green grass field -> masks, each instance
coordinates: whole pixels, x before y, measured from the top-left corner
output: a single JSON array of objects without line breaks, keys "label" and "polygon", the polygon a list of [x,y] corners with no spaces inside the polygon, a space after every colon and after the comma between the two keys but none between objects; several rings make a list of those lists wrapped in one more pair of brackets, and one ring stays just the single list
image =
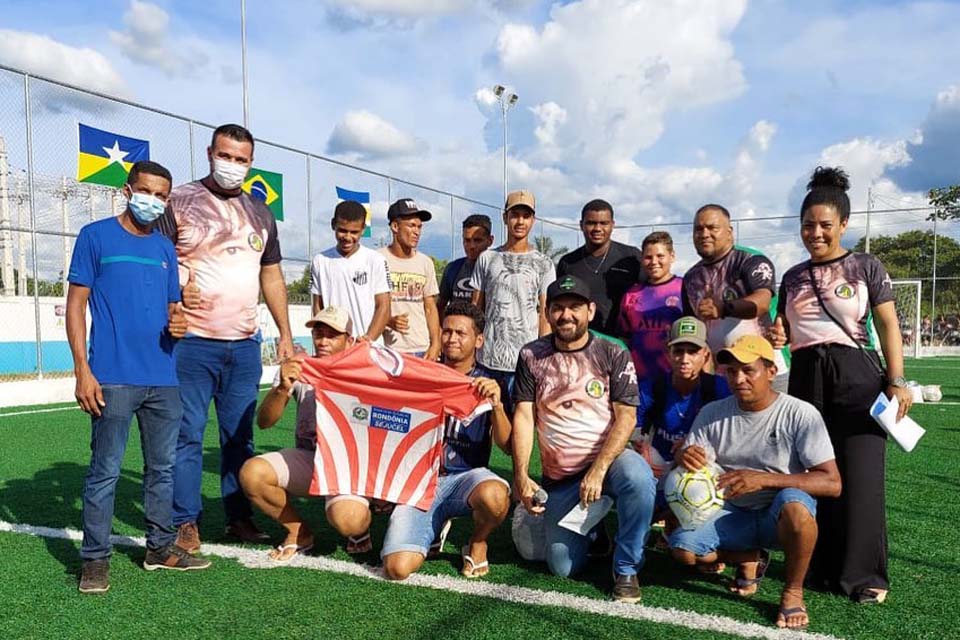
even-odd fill
[{"label": "green grass field", "polygon": [[[266,570],[248,568],[234,559],[215,557],[212,569],[185,575],[141,570],[142,548],[118,547],[112,562],[112,590],[105,596],[81,596],[76,592],[79,542],[0,532],[0,638],[198,638],[508,638],[717,638],[738,637],[644,620],[626,620],[562,607],[532,606],[297,567]],[[892,593],[885,605],[866,609],[837,596],[807,592],[812,632],[847,638],[960,638],[956,612],[960,609],[960,543],[955,529],[960,521],[960,405],[919,405],[912,414],[929,432],[911,455],[889,445],[887,479]],[[89,420],[78,409],[8,416],[32,407],[0,409],[0,521],[78,530],[80,523],[80,496],[89,450]],[[675,566],[662,554],[651,550],[641,578],[645,606],[716,615],[770,627],[782,585],[782,563],[777,555],[757,597],[744,601],[728,594],[722,581],[695,576]],[[548,576],[543,566],[523,562],[514,553],[507,522],[492,536],[490,553],[492,568],[488,581],[606,601],[610,585],[608,561],[599,561],[576,581]],[[142,537],[141,462],[138,437],[132,434],[118,488],[114,532]],[[322,501],[309,499],[300,505],[318,534],[317,555],[376,565],[387,518],[374,518],[374,552],[353,560],[324,522]],[[224,525],[220,503],[216,428],[207,431],[204,482],[205,517],[200,531],[205,541],[219,542]],[[941,358],[907,362],[909,378],[943,385],[945,403],[960,403],[960,359]],[[422,573],[455,577],[459,568],[458,546],[465,540],[471,523],[457,520],[442,558],[426,563]],[[282,447],[293,443],[293,408],[276,428],[255,434],[258,452]],[[497,452],[491,466],[507,478],[510,461]],[[280,529],[258,515],[260,524],[279,541]]]}]

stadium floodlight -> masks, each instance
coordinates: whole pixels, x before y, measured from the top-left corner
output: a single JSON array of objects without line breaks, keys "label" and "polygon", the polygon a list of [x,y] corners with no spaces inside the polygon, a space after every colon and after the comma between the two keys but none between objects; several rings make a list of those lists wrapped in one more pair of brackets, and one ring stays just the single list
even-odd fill
[{"label": "stadium floodlight", "polygon": [[498,84],[493,87],[493,91],[498,100],[501,110],[503,137],[503,172],[502,181],[504,202],[506,202],[507,192],[507,181],[506,177],[508,145],[507,132],[507,111],[518,103],[519,96],[515,93],[507,93],[506,87]]}]

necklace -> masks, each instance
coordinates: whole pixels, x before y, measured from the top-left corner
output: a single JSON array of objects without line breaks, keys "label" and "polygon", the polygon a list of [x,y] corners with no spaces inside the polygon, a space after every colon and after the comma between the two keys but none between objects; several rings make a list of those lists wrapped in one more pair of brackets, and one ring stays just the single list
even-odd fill
[{"label": "necklace", "polygon": [[[610,250],[610,246],[608,246],[607,250],[602,257],[596,267],[593,271],[594,275],[598,274],[599,271],[602,267],[608,255]],[[597,259],[593,256],[589,256],[595,259]],[[588,267],[589,269],[589,264]]]}]

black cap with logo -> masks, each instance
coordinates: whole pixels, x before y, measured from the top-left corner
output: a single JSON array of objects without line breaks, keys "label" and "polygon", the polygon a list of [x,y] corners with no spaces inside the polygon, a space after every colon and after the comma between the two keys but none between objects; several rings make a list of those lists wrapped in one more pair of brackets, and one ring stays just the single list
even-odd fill
[{"label": "black cap with logo", "polygon": [[556,298],[566,295],[572,295],[580,297],[587,301],[591,301],[591,294],[589,286],[577,277],[570,275],[565,275],[557,279],[548,287],[546,296],[548,304]]},{"label": "black cap with logo", "polygon": [[396,200],[388,209],[387,217],[390,222],[399,218],[410,216],[417,216],[424,222],[431,220],[432,214],[428,211],[421,209],[413,199],[407,198]]}]

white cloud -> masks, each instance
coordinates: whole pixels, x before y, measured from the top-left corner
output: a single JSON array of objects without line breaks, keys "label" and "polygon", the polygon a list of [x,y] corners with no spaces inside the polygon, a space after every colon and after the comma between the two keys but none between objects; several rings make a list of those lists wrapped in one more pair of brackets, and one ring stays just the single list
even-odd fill
[{"label": "white cloud", "polygon": [[0,59],[5,64],[38,75],[47,77],[80,87],[112,95],[126,97],[129,92],[125,82],[107,58],[95,49],[73,47],[43,35],[4,29],[0,29]]},{"label": "white cloud", "polygon": [[173,43],[169,41],[169,16],[165,10],[156,5],[139,0],[131,0],[130,6],[122,18],[127,28],[124,32],[110,31],[110,40],[119,47],[124,56],[136,63],[157,68],[171,77],[189,75],[207,63],[207,57],[194,46],[183,42]]},{"label": "white cloud", "polygon": [[730,186],[732,190],[730,196],[735,200],[736,204],[731,203],[734,208],[742,210],[752,208],[749,201],[754,185],[761,172],[761,162],[768,149],[777,130],[776,125],[764,120],[760,120],[753,125],[741,145],[736,155],[734,166],[729,177]]},{"label": "white cloud", "polygon": [[362,158],[371,159],[406,155],[425,150],[425,145],[422,141],[403,131],[374,113],[364,110],[346,112],[344,117],[334,128],[327,142],[327,151],[336,154],[354,154]]},{"label": "white cloud", "polygon": [[333,0],[332,4],[347,12],[357,15],[377,15],[387,17],[414,18],[435,15],[445,15],[463,12],[473,9],[492,9],[506,11],[517,10],[532,4],[533,0]]},{"label": "white cloud", "polygon": [[[901,197],[892,181],[882,178],[887,170],[904,165],[910,160],[906,150],[906,141],[885,142],[869,138],[856,138],[848,141],[829,146],[820,153],[817,164],[824,166],[841,166],[849,174],[851,186],[849,194],[852,208],[856,210],[866,209],[868,189],[874,188],[887,197]],[[804,188],[809,175],[807,173],[802,179]]]},{"label": "white cloud", "polygon": [[552,7],[549,20],[540,30],[525,24],[505,24],[496,41],[496,52],[501,71],[515,83],[521,98],[535,104],[556,103],[566,110],[565,130],[572,132],[565,144],[567,149],[566,164],[579,170],[605,172],[650,146],[661,136],[667,111],[697,107],[733,98],[745,89],[745,79],[729,38],[746,9],[744,1],[675,3],[617,0],[585,0]]}]

